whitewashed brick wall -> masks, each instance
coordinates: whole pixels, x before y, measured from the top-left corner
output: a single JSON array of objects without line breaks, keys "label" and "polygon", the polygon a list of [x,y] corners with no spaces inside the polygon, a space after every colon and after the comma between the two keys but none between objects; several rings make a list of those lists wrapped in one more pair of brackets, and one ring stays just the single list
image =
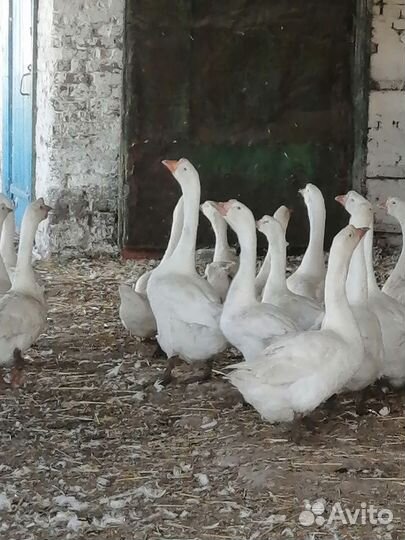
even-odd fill
[{"label": "whitewashed brick wall", "polygon": [[[375,0],[373,11],[373,26],[371,68],[371,88],[369,108],[369,130],[366,181],[368,196],[373,202],[384,201],[388,196],[393,195],[405,198],[405,0]],[[398,224],[391,218],[387,217],[383,211],[378,211],[377,216],[377,224],[376,229],[385,232],[398,232]]]},{"label": "whitewashed brick wall", "polygon": [[117,251],[117,209],[119,186],[119,160],[121,137],[122,64],[124,0],[41,0],[39,4],[38,23],[38,64],[36,144],[36,195],[45,197],[54,208],[52,218],[40,232],[39,249],[46,253],[81,254],[95,254]]}]

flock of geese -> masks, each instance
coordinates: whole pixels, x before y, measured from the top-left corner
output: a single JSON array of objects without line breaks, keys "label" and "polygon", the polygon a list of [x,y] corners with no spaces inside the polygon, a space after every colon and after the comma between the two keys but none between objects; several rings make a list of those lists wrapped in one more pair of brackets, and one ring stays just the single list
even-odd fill
[{"label": "flock of geese", "polygon": [[[307,208],[310,225],[309,243],[299,268],[286,279],[286,232],[291,212],[282,205],[273,216],[266,215],[256,222],[250,209],[239,201],[218,202],[206,201],[200,206],[200,181],[198,172],[186,158],[176,161],[166,159],[163,163],[180,185],[182,194],[174,210],[170,237],[166,251],[158,266],[140,277],[134,287],[123,283],[120,287],[120,315],[123,325],[138,338],[155,338],[168,359],[161,384],[168,384],[177,359],[205,366],[203,378],[209,377],[215,357],[231,345],[239,350],[245,360],[230,366],[227,378],[264,419],[270,422],[296,422],[336,394],[349,390],[364,396],[364,389],[382,377],[395,388],[405,384],[405,249],[381,291],[374,274],[372,253],[374,210],[369,201],[355,191],[335,197],[350,215],[350,223],[334,237],[326,270],[323,247],[326,215],[324,199],[320,190],[311,183],[300,191]],[[197,273],[195,259],[197,233],[200,209],[211,223],[216,240],[213,262],[207,265],[204,277]],[[260,270],[256,274],[256,228],[267,237],[269,248]],[[383,207],[405,227],[405,202],[390,197]],[[240,248],[240,257],[228,246],[227,225],[235,231]]]},{"label": "flock of geese", "polygon": [[[46,219],[51,208],[45,204],[41,197],[27,206],[21,226],[18,253],[16,253],[14,244],[15,230],[15,221],[13,205],[4,195],[0,193],[0,229],[1,233],[0,246],[0,367],[12,365],[10,384],[13,388],[22,384],[24,363],[23,353],[31,347],[45,328],[47,319],[47,305],[42,287],[38,283],[32,265],[32,253],[37,229],[41,221]],[[0,376],[0,384],[6,384]]]},{"label": "flock of geese", "polygon": [[[181,186],[182,194],[174,210],[170,237],[166,251],[158,266],[140,277],[133,288],[124,284],[119,288],[121,298],[120,318],[131,334],[140,338],[155,338],[168,359],[161,384],[168,384],[177,359],[204,366],[203,379],[209,378],[215,357],[231,345],[239,350],[245,360],[230,366],[227,378],[264,419],[271,422],[298,421],[334,395],[349,390],[362,395],[367,387],[382,377],[395,388],[405,384],[405,248],[385,285],[380,289],[375,278],[372,255],[374,210],[370,202],[354,191],[335,197],[350,215],[350,223],[337,234],[333,240],[326,270],[323,248],[326,213],[322,192],[311,183],[301,190],[307,209],[310,223],[309,243],[299,268],[286,279],[286,232],[291,212],[282,205],[273,216],[265,216],[256,222],[250,209],[239,201],[217,202],[207,201],[200,206],[200,181],[198,171],[184,158],[177,161],[167,160],[162,162]],[[0,193],[0,366],[12,365],[10,385],[20,386],[23,375],[23,353],[34,343],[45,327],[47,311],[43,288],[37,283],[32,264],[32,251],[38,226],[51,210],[41,197],[30,204],[24,213],[17,256],[14,246],[15,227],[13,205]],[[200,209],[212,224],[216,240],[213,262],[207,265],[204,277],[197,273],[195,259],[197,233]],[[397,198],[389,198],[384,205],[388,213],[397,219],[405,231],[405,203]],[[269,248],[260,270],[256,274],[256,228],[267,237]],[[227,236],[228,225],[235,231],[240,247],[239,258],[229,246]]]}]

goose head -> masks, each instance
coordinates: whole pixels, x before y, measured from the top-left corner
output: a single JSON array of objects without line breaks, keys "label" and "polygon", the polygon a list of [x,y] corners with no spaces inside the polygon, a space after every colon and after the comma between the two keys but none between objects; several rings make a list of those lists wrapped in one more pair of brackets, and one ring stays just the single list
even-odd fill
[{"label": "goose head", "polygon": [[2,199],[4,198],[0,196],[0,226],[1,226],[10,212],[12,212],[12,209],[8,206],[7,201],[8,200],[4,197],[5,200]]},{"label": "goose head", "polygon": [[356,227],[350,223],[340,231],[334,238],[333,243],[334,248],[340,252],[347,252],[351,254],[357,246],[369,229],[368,227]]},{"label": "goose head", "polygon": [[285,235],[282,226],[278,220],[270,216],[266,215],[256,222],[256,226],[259,231],[266,236],[270,244],[281,244],[281,240],[284,240],[283,244],[287,248],[288,244],[285,240]]},{"label": "goose head", "polygon": [[402,200],[396,197],[390,197],[386,200],[385,204],[381,205],[387,212],[391,216],[395,218],[399,221],[403,221],[405,218],[405,201]]},{"label": "goose head", "polygon": [[212,201],[207,200],[207,201],[200,205],[200,209],[204,215],[211,223],[215,223],[219,221],[217,220],[222,220],[222,217],[216,206],[216,205],[217,204]]},{"label": "goose head", "polygon": [[49,213],[52,209],[50,206],[46,205],[42,197],[34,201],[27,207],[26,212],[26,217],[30,220],[32,224],[38,225],[39,223],[47,218]]},{"label": "goose head", "polygon": [[299,194],[303,197],[304,201],[307,206],[311,204],[312,203],[318,203],[316,202],[322,201],[323,203],[323,197],[322,193],[318,187],[311,183],[309,183],[303,188],[298,190]]},{"label": "goose head", "polygon": [[254,226],[255,221],[252,213],[250,209],[242,203],[234,199],[228,200],[230,201],[216,203],[215,206],[228,224],[238,235],[248,227]]},{"label": "goose head", "polygon": [[190,161],[185,158],[182,158],[178,160],[163,160],[162,163],[172,174],[177,181],[182,187],[190,182],[190,180],[199,181],[199,175],[197,171]]},{"label": "goose head", "polygon": [[11,210],[14,210],[14,206],[11,200],[7,198],[7,197],[0,193],[0,204],[4,204],[5,206]]},{"label": "goose head", "polygon": [[373,220],[374,213],[373,208],[370,202],[358,193],[352,190],[347,193],[348,194],[336,196],[335,199],[338,203],[342,205],[355,221],[355,226],[370,226]]},{"label": "goose head", "polygon": [[282,205],[274,212],[273,217],[274,218],[279,222],[283,230],[285,234],[293,211],[293,210],[283,205]]}]

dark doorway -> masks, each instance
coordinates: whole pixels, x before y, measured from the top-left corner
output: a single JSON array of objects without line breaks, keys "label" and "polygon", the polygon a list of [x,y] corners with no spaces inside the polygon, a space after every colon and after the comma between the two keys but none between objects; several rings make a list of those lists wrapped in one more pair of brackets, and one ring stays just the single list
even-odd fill
[{"label": "dark doorway", "polygon": [[[290,245],[301,247],[307,241],[307,221],[304,207],[296,191],[307,182],[313,182],[323,190],[328,206],[327,236],[328,240],[340,224],[343,215],[333,200],[334,195],[350,188],[354,151],[353,93],[352,86],[356,1],[294,0],[154,0],[128,0],[126,18],[126,50],[124,156],[125,163],[124,246],[129,250],[159,250],[165,246],[171,213],[179,193],[177,184],[160,163],[162,159],[188,157],[199,170],[202,186],[202,199],[224,200],[238,198],[249,206],[257,217],[273,212],[283,202],[296,209],[288,234]],[[212,242],[211,231],[202,217],[198,244],[207,245]]]}]

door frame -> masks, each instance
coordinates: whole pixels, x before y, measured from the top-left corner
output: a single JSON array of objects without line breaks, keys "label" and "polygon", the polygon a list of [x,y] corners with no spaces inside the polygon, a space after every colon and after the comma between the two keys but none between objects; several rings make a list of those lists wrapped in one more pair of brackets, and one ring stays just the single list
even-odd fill
[{"label": "door frame", "polygon": [[[352,93],[352,104],[353,124],[352,128],[353,140],[353,159],[351,169],[351,184],[353,188],[363,194],[366,192],[366,180],[365,175],[367,160],[367,149],[370,79],[370,63],[372,28],[373,0],[356,0],[354,15],[353,50],[351,67]],[[130,0],[125,0],[124,11],[122,97],[121,118],[122,132],[120,150],[120,172],[119,176],[120,182],[118,194],[118,243],[120,250],[124,249],[127,232],[127,198],[129,191],[127,179],[129,173],[128,164],[128,130],[130,123],[128,116],[128,88],[130,88],[127,65],[129,56],[127,43],[128,37],[127,26],[128,22],[127,17]],[[133,254],[126,253],[122,252],[124,256],[132,256]],[[140,252],[139,256],[146,255]]]},{"label": "door frame", "polygon": [[[13,2],[21,0],[7,0],[7,22],[4,26],[7,31],[7,35],[4,40],[5,46],[4,52],[6,71],[4,78],[2,98],[3,102],[2,118],[3,126],[2,149],[2,190],[10,198],[10,186],[12,181],[11,177],[10,158],[12,140],[11,131],[12,108],[13,104],[12,93],[10,92],[11,84],[10,79],[12,72],[13,54],[12,39],[13,25],[12,18]],[[38,0],[32,0],[32,41],[33,45],[32,58],[32,137],[31,160],[31,199],[35,193],[36,163],[36,146],[35,141],[37,114],[37,54]]]},{"label": "door frame", "polygon": [[353,117],[353,142],[352,185],[355,190],[363,194],[366,194],[366,173],[368,141],[369,98],[371,86],[370,71],[372,28],[373,0],[356,0],[356,13],[354,39],[354,50],[352,72],[352,95]]}]

